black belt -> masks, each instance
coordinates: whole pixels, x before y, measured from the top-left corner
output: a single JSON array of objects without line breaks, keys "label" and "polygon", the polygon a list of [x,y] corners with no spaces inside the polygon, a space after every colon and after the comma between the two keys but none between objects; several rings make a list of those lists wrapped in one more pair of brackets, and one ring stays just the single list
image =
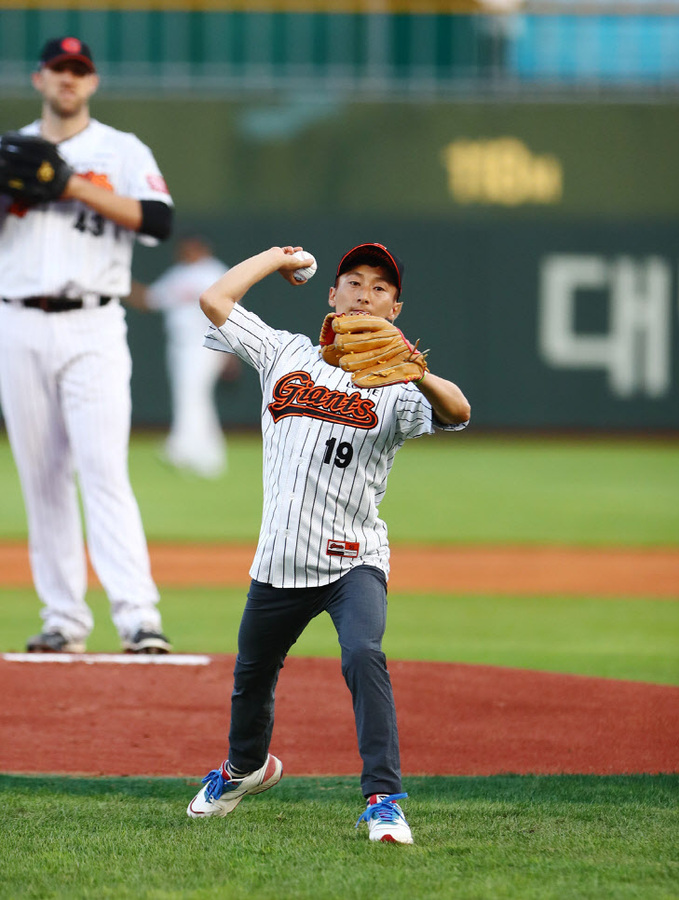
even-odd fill
[{"label": "black belt", "polygon": [[[38,308],[46,312],[55,312],[77,310],[90,306],[81,299],[74,299],[50,296],[35,296],[14,301],[4,297],[2,298],[5,303],[15,303],[27,308]],[[103,306],[107,304],[111,301],[112,297],[108,296],[97,296],[95,305],[99,306]]]}]

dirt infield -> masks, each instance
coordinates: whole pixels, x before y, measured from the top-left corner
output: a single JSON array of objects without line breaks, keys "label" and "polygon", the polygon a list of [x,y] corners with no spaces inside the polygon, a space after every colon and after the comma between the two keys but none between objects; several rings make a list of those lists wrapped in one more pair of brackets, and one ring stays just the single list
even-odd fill
[{"label": "dirt infield", "polygon": [[[640,596],[679,599],[679,552],[671,549],[599,549],[536,547],[397,547],[392,549],[390,589],[400,591],[543,595],[600,596],[607,597]],[[248,570],[254,554],[254,546],[153,544],[150,548],[154,576],[161,585],[182,587],[199,586],[240,586],[248,584]],[[0,569],[4,586],[27,586],[32,584],[26,546],[23,542],[0,542]],[[94,573],[90,571],[91,583],[97,583]]]},{"label": "dirt infield", "polygon": [[[399,718],[404,774],[483,775],[498,773],[586,773],[599,774],[678,772],[679,688],[482,666],[394,661],[390,665]],[[130,665],[0,662],[0,679],[5,693],[0,720],[0,770],[7,772],[52,772],[115,775],[198,776],[218,764],[226,753],[228,701],[232,685],[233,656],[218,656],[207,666]],[[341,678],[338,660],[289,658],[280,677],[272,751],[282,758],[288,775],[347,775],[360,773],[349,694]]]},{"label": "dirt infield", "polygon": [[[395,661],[389,664],[397,702],[404,774],[481,775],[510,772],[619,774],[679,771],[679,688],[667,686],[472,665]],[[0,683],[5,694],[0,717],[0,771],[133,775],[197,776],[219,762],[224,755],[233,657],[215,656],[208,666],[137,665],[0,662]],[[391,590],[403,591],[623,597],[639,596],[679,600],[679,553],[668,550],[582,550],[563,548],[396,548],[392,557]],[[359,773],[350,699],[334,659],[288,659],[277,691],[277,717],[272,750],[282,757],[289,775],[335,775]],[[151,545],[154,576],[161,586],[246,586],[253,547]],[[4,586],[31,585],[26,546],[22,543],[0,543],[0,571]]]}]

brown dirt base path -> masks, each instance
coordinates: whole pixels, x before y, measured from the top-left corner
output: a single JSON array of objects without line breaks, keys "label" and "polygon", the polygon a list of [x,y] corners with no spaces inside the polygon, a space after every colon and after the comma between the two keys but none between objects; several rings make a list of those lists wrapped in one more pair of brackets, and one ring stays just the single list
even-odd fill
[{"label": "brown dirt base path", "polygon": [[[673,549],[538,547],[464,547],[398,546],[392,549],[390,589],[399,591],[477,593],[622,597],[637,596],[679,599],[679,551]],[[162,586],[243,586],[249,583],[248,571],[256,548],[251,545],[209,544],[201,545],[151,544],[150,551],[154,576]],[[32,584],[26,542],[0,542],[0,578],[4,586],[28,586]],[[91,583],[97,583],[94,573],[90,570]]]},{"label": "brown dirt base path", "polygon": [[[650,773],[679,771],[677,740],[679,732],[679,688],[482,666],[394,661],[390,666],[398,712],[404,774],[483,775],[498,773]],[[0,770],[7,772],[47,772],[110,775],[198,776],[217,765],[225,755],[229,696],[232,688],[233,656],[215,656],[207,666],[31,663],[0,661],[0,676],[4,697],[0,719]],[[280,677],[272,751],[283,760],[288,775],[347,775],[360,773],[350,698],[340,674],[338,660],[289,658]]]}]

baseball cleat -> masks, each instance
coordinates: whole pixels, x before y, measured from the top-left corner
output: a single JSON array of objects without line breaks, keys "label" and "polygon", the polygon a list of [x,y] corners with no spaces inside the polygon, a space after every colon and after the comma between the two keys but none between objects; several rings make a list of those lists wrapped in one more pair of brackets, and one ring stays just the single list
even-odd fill
[{"label": "baseball cleat", "polygon": [[227,768],[227,759],[219,769],[211,771],[201,782],[207,786],[199,791],[188,806],[187,813],[189,817],[198,819],[212,816],[223,817],[230,813],[246,795],[258,794],[274,786],[281,780],[283,767],[281,761],[269,753],[265,764],[259,769],[239,778],[232,777]]},{"label": "baseball cleat", "polygon": [[172,648],[167,638],[161,632],[141,629],[136,632],[132,638],[124,640],[123,644],[123,648],[126,653],[143,654],[165,654],[170,652]]},{"label": "baseball cleat", "polygon": [[84,642],[80,641],[73,641],[66,638],[60,631],[54,630],[39,634],[29,638],[26,648],[27,652],[32,653],[85,653],[86,648]]},{"label": "baseball cleat", "polygon": [[368,822],[370,840],[390,843],[407,844],[413,844],[413,839],[411,831],[402,810],[396,801],[408,797],[405,793],[388,795],[382,794],[371,795],[368,799],[366,809],[356,822],[356,829],[363,820]]}]

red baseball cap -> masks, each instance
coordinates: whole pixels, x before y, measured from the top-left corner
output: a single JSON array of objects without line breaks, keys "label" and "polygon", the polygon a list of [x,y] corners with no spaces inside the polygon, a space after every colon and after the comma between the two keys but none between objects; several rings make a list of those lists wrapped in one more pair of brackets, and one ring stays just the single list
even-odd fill
[{"label": "red baseball cap", "polygon": [[398,292],[397,297],[401,294],[403,273],[404,268],[401,260],[380,243],[363,243],[350,250],[341,259],[337,269],[336,278],[356,265],[366,264],[372,266],[382,266],[388,270],[392,277],[392,282],[397,288]]},{"label": "red baseball cap", "polygon": [[81,62],[92,72],[96,71],[89,46],[75,37],[66,36],[61,38],[50,39],[45,44],[40,55],[40,67],[51,67],[65,61],[74,60]]}]

